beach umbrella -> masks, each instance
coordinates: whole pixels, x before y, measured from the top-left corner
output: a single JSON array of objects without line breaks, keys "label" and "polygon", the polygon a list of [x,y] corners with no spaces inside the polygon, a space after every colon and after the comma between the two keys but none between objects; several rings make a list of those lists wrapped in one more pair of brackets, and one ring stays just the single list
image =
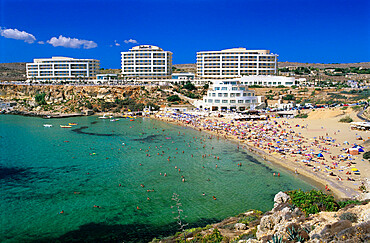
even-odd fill
[{"label": "beach umbrella", "polygon": [[317,157],[324,157],[322,153],[318,153],[320,154],[317,154]]},{"label": "beach umbrella", "polygon": [[359,148],[358,151],[359,152],[364,152],[363,148]]},{"label": "beach umbrella", "polygon": [[356,168],[352,168],[351,171],[355,172],[359,172],[360,171]]}]

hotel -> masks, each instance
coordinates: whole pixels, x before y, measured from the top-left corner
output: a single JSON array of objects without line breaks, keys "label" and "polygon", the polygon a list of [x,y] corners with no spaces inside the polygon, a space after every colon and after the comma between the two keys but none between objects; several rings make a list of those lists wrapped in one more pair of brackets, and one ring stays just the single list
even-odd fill
[{"label": "hotel", "polygon": [[172,72],[172,52],[164,50],[156,46],[150,45],[142,45],[134,47],[127,52],[121,52],[121,59],[122,73],[125,79],[134,79],[139,78],[140,80],[145,79],[170,79]]},{"label": "hotel", "polygon": [[26,63],[27,77],[28,81],[43,82],[73,82],[95,78],[100,66],[99,60],[91,59],[78,59],[66,57],[51,57],[53,58],[39,59],[34,59],[33,63]]},{"label": "hotel", "polygon": [[202,101],[196,103],[197,108],[206,109],[212,111],[223,111],[232,110],[242,111],[255,108],[258,106],[264,106],[264,98],[261,96],[255,96],[255,91],[249,90],[247,85],[242,84],[239,80],[215,80],[208,91],[207,90],[207,95],[204,96]]},{"label": "hotel", "polygon": [[268,50],[248,50],[245,48],[233,48],[219,51],[205,51],[197,52],[197,74],[199,78],[215,78],[221,79],[239,77],[246,75],[277,75],[277,59],[278,55],[272,53]]}]

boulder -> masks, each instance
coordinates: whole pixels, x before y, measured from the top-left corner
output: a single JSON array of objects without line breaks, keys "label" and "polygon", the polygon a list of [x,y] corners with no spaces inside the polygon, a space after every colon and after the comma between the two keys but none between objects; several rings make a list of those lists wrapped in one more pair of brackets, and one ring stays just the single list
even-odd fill
[{"label": "boulder", "polygon": [[290,199],[289,195],[288,195],[285,193],[281,191],[275,195],[274,200],[274,207],[275,207],[282,203],[287,203]]},{"label": "boulder", "polygon": [[352,227],[352,222],[348,220],[341,220],[339,221],[334,223],[330,225],[329,230],[331,234],[336,234],[344,230],[345,229]]},{"label": "boulder", "polygon": [[246,230],[247,228],[247,226],[245,224],[241,223],[236,223],[234,226],[235,230],[239,231],[242,230]]}]

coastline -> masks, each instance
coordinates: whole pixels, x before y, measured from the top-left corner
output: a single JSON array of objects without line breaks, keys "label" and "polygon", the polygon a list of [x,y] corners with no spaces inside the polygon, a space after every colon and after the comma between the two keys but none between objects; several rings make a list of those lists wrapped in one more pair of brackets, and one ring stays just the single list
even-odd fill
[{"label": "coastline", "polygon": [[[171,118],[160,117],[152,115],[151,118],[159,120],[165,122],[181,126],[189,127],[199,131],[203,131],[213,136],[217,137],[221,137],[228,140],[233,142],[246,149],[254,155],[260,158],[273,164],[283,168],[293,173],[298,170],[297,176],[311,184],[323,190],[328,186],[330,189],[330,193],[337,199],[359,198],[360,192],[353,187],[346,185],[343,180],[338,181],[337,179],[328,175],[317,172],[315,172],[309,167],[299,162],[295,162],[292,158],[283,157],[283,158],[267,152],[266,150],[255,147],[251,141],[242,140],[238,138],[238,136],[227,134],[219,133],[213,130],[206,129],[202,129],[193,125],[190,123],[187,124]],[[212,119],[217,120],[226,120],[222,119],[212,117]]]}]

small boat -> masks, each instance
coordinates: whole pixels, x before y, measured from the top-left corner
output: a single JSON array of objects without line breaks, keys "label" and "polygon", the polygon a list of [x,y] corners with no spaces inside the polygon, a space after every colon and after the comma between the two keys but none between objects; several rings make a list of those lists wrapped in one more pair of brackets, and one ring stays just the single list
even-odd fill
[{"label": "small boat", "polygon": [[68,123],[69,126],[73,126],[78,125],[77,123]]},{"label": "small boat", "polygon": [[60,125],[61,128],[71,128],[73,126],[67,125]]},{"label": "small boat", "polygon": [[119,121],[119,119],[111,119],[110,121],[112,122]]},{"label": "small boat", "polygon": [[43,124],[44,127],[52,127],[52,125],[50,124]]},{"label": "small boat", "polygon": [[106,117],[105,114],[101,117],[97,117],[100,119],[109,119],[109,117]]}]

